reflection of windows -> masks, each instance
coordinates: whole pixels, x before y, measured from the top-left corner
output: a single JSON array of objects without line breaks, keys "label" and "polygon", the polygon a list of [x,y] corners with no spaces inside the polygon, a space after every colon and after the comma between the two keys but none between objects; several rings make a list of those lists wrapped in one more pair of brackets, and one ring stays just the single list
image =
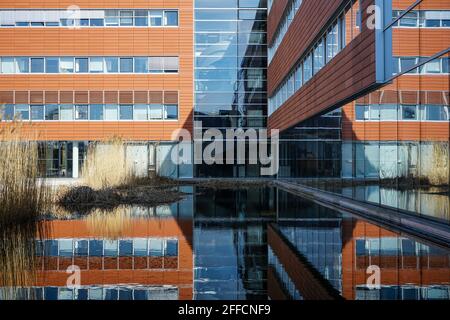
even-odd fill
[{"label": "reflection of windows", "polygon": [[[44,73],[44,58],[31,58],[31,72],[34,73]],[[4,57],[3,59],[2,57],[2,63],[3,61]]]},{"label": "reflection of windows", "polygon": [[178,24],[178,11],[168,11],[167,9],[164,13],[164,22],[165,26],[177,26]]},{"label": "reflection of windows", "polygon": [[133,58],[120,58],[120,72],[123,73],[132,73],[133,71]]},{"label": "reflection of windows", "polygon": [[21,119],[24,120],[29,120],[30,118],[29,110],[29,106],[27,105],[16,105],[15,114],[17,116]]},{"label": "reflection of windows", "polygon": [[19,73],[29,73],[29,58],[15,58],[16,62],[16,72]]},{"label": "reflection of windows", "polygon": [[89,255],[92,256],[102,256],[103,254],[103,241],[101,240],[89,240]]},{"label": "reflection of windows", "polygon": [[129,105],[120,105],[120,120],[133,120],[133,106]]},{"label": "reflection of windows", "polygon": [[150,256],[159,257],[163,256],[163,241],[160,239],[150,239],[149,244],[149,254]]},{"label": "reflection of windows", "polygon": [[146,239],[133,239],[134,252],[134,256],[147,256],[148,252],[148,240]]},{"label": "reflection of windows", "polygon": [[148,58],[134,58],[134,67],[135,73],[144,73],[148,72]]},{"label": "reflection of windows", "polygon": [[59,106],[57,105],[46,105],[45,108],[45,120],[59,120]]},{"label": "reflection of windows", "polygon": [[88,120],[88,106],[86,105],[75,105],[75,120]]},{"label": "reflection of windows", "polygon": [[90,120],[103,120],[103,105],[99,104],[93,104],[95,105],[90,105]]},{"label": "reflection of windows", "polygon": [[111,257],[116,257],[118,253],[118,241],[116,240],[108,240],[104,241],[104,256]]},{"label": "reflection of windows", "polygon": [[402,105],[401,108],[401,115],[402,115],[401,119],[404,120],[417,120],[417,106],[415,105]]},{"label": "reflection of windows", "polygon": [[31,120],[44,120],[44,106],[42,105],[32,105],[30,106],[31,114]]},{"label": "reflection of windows", "polygon": [[59,58],[46,58],[45,61],[45,72],[48,73],[58,73],[59,71]]},{"label": "reflection of windows", "polygon": [[88,248],[89,244],[88,240],[76,240],[74,243],[74,254],[78,256],[87,256],[88,254]]},{"label": "reflection of windows", "polygon": [[70,239],[62,239],[60,240],[59,241],[59,256],[65,257],[69,257],[72,256],[73,248],[73,241]]},{"label": "reflection of windows", "polygon": [[76,58],[75,61],[75,72],[80,73],[87,73],[88,71],[88,58]]},{"label": "reflection of windows", "polygon": [[119,256],[132,256],[133,254],[133,244],[132,240],[120,240],[119,243]]},{"label": "reflection of windows", "polygon": [[162,26],[163,12],[162,10],[151,10],[150,13],[150,22],[151,26]]},{"label": "reflection of windows", "polygon": [[118,58],[114,57],[107,57],[105,58],[105,62],[106,72],[109,73],[117,73],[118,71]]}]

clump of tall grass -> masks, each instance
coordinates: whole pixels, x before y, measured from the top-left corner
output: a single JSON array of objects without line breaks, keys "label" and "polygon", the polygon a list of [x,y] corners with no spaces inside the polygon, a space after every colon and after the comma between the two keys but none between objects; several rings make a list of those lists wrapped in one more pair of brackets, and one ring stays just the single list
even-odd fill
[{"label": "clump of tall grass", "polygon": [[91,214],[86,217],[86,222],[88,229],[93,234],[100,235],[108,239],[117,239],[123,236],[126,231],[130,231],[132,227],[132,217],[131,208],[123,206],[116,208],[112,210],[104,210],[98,209],[94,210]]},{"label": "clump of tall grass", "polygon": [[29,221],[36,218],[45,211],[51,199],[51,191],[45,184],[45,179],[39,179],[38,164],[38,145],[36,141],[27,138],[20,122],[13,121],[0,127],[0,228],[5,225],[13,223],[19,223]]},{"label": "clump of tall grass", "polygon": [[101,189],[114,187],[131,183],[135,178],[131,169],[127,166],[126,159],[126,145],[121,139],[115,138],[107,142],[99,143],[95,143],[89,146],[87,157],[82,169],[82,176],[83,184],[97,190]]}]

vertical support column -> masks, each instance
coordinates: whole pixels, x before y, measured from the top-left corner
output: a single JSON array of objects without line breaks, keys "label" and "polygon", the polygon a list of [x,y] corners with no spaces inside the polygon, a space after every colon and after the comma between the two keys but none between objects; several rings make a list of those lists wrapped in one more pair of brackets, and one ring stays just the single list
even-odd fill
[{"label": "vertical support column", "polygon": [[77,142],[73,142],[72,157],[72,177],[75,178],[79,178],[79,143]]}]

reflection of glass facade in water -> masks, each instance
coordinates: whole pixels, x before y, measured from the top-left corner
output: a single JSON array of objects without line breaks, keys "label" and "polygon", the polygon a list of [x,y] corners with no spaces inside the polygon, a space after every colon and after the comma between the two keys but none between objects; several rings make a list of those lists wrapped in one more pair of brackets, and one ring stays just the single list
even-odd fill
[{"label": "reflection of glass facade in water", "polygon": [[[202,121],[202,128],[214,128],[222,131],[228,128],[262,128],[266,127],[267,109],[267,99],[266,86],[267,64],[266,27],[267,14],[266,0],[195,0],[195,97],[194,114],[195,121]],[[223,176],[232,177],[259,176],[259,166],[248,164],[240,165],[197,165],[195,175],[200,176]]]}]

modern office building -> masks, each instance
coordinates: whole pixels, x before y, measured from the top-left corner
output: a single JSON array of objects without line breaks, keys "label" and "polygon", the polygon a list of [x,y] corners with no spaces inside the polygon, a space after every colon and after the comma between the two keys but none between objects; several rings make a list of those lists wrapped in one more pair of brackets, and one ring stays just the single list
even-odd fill
[{"label": "modern office building", "polygon": [[164,166],[162,174],[176,176],[192,176],[192,168],[182,169],[170,167],[167,157],[173,145],[172,133],[178,129],[192,130],[193,110],[193,2],[173,0],[157,1],[87,1],[48,0],[37,3],[26,1],[1,1],[0,6],[0,102],[3,106],[2,118],[6,120],[17,117],[26,122],[24,131],[32,138],[40,141],[40,171],[47,176],[77,177],[89,143],[119,137],[131,143],[127,152],[135,165],[157,170]]}]

